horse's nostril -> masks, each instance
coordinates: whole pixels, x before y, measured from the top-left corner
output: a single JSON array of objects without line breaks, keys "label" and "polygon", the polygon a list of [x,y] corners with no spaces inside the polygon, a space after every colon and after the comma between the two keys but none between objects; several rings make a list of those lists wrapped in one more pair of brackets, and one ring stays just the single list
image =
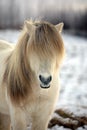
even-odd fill
[{"label": "horse's nostril", "polygon": [[46,78],[41,75],[39,75],[39,78],[41,82],[45,85],[47,85],[51,82],[52,78],[52,76],[50,76]]},{"label": "horse's nostril", "polygon": [[49,76],[48,79],[49,82],[51,82],[52,78],[52,76]]},{"label": "horse's nostril", "polygon": [[42,76],[40,74],[39,77],[40,81],[42,78]]}]

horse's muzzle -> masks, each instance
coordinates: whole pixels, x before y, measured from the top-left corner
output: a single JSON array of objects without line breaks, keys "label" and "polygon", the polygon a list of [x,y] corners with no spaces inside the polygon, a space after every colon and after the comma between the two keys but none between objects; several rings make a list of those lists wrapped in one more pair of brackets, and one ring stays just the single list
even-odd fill
[{"label": "horse's muzzle", "polygon": [[40,84],[40,87],[44,89],[46,89],[50,88],[50,85],[47,86],[43,85]]}]

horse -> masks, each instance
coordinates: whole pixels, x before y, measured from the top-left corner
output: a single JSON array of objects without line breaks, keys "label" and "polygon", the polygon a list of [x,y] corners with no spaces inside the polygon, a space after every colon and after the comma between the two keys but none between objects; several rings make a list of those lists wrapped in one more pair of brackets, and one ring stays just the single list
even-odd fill
[{"label": "horse", "polygon": [[6,115],[10,116],[11,124],[11,129],[14,130],[26,130],[28,124],[31,128],[31,130],[46,130],[51,116],[54,111],[55,106],[58,98],[60,85],[59,80],[59,71],[64,57],[65,51],[65,49],[63,41],[61,34],[63,27],[63,23],[60,23],[56,25],[54,25],[46,21],[35,21],[25,20],[24,25],[18,40],[16,44],[12,44],[6,41],[2,40],[0,40],[0,113],[6,114]]}]

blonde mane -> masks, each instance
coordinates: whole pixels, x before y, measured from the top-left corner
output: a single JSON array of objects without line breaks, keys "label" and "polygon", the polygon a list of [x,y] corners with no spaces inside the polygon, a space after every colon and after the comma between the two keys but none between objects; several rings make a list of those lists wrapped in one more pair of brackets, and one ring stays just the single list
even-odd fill
[{"label": "blonde mane", "polygon": [[39,57],[49,57],[49,58],[56,54],[56,55],[60,55],[62,57],[64,54],[64,45],[61,37],[59,32],[57,32],[56,27],[55,29],[54,25],[51,24],[47,22],[38,21],[40,22],[36,21],[31,23],[36,26],[35,32],[33,36],[32,34],[32,39],[30,45],[31,43],[30,50],[37,52],[37,53]]},{"label": "blonde mane", "polygon": [[[32,30],[32,32],[29,32],[25,25],[23,29],[19,39],[14,49],[7,59],[6,62],[6,67],[3,80],[3,84],[5,82],[7,85],[8,96],[9,94],[13,103],[17,104],[26,99],[28,95],[30,95],[32,92],[31,82],[35,82],[33,81],[32,80],[34,75],[32,71],[31,70],[28,60],[28,58],[29,54],[34,52],[35,51],[40,58],[49,57],[49,58],[55,55],[59,57],[59,60],[61,60],[64,54],[64,47],[62,39],[60,34],[53,25],[47,22],[36,21],[34,22],[28,21],[29,23],[30,24],[35,26],[35,30]],[[59,61],[58,62],[59,64]]]}]

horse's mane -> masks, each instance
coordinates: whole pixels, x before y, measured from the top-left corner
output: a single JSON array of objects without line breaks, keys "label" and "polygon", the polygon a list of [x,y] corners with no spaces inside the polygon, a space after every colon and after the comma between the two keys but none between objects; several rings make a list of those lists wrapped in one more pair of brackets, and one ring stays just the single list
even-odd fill
[{"label": "horse's mane", "polygon": [[6,61],[6,67],[3,80],[7,85],[7,92],[9,96],[10,94],[10,99],[11,99],[13,103],[17,104],[26,99],[32,92],[31,82],[35,82],[31,80],[33,80],[33,76],[34,76],[32,71],[31,70],[29,65],[28,58],[29,53],[34,51],[39,55],[37,56],[44,57],[49,56],[49,58],[56,54],[57,56],[62,58],[62,57],[64,53],[64,47],[62,39],[60,35],[57,31],[53,25],[47,22],[36,21],[34,22],[28,21],[28,22],[36,27],[35,31],[32,31],[32,35],[30,37],[30,34],[25,26],[24,26],[18,41],[14,49],[9,56]]},{"label": "horse's mane", "polygon": [[36,26],[36,27],[34,35],[32,37],[31,45],[30,50],[32,50],[36,52],[37,52],[38,56],[43,58],[44,57],[49,57],[49,58],[53,56],[55,54],[62,56],[64,55],[64,45],[61,37],[60,34],[53,25],[47,22],[39,21],[34,21],[36,22],[32,22],[30,23]]}]

